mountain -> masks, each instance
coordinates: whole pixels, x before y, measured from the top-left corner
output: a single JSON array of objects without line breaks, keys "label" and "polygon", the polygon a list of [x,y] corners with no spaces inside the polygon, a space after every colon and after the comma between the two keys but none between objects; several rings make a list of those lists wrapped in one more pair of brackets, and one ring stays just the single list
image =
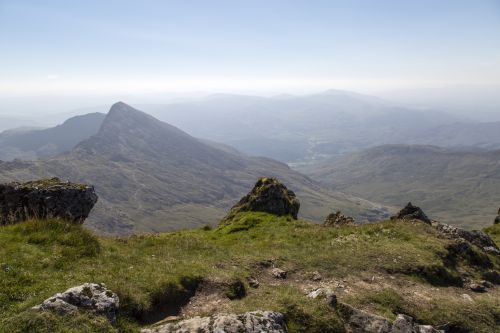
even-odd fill
[{"label": "mountain", "polygon": [[97,133],[104,119],[105,115],[101,113],[92,113],[80,116],[76,116],[67,120],[62,124],[52,128],[42,129],[26,129],[10,130],[0,133],[0,160],[9,161],[15,159],[43,159],[55,156],[63,152],[71,150],[81,141]]},{"label": "mountain", "polygon": [[500,122],[457,122],[455,123],[442,125],[431,129],[423,130],[421,134],[412,138],[408,141],[414,144],[430,144],[447,147],[477,147],[487,149],[500,149]]},{"label": "mountain", "polygon": [[266,158],[249,157],[213,143],[207,144],[170,125],[120,102],[113,105],[96,134],[80,143],[70,152],[45,161],[26,162],[16,161],[1,164],[0,181],[52,177],[93,184],[100,198],[86,225],[102,233],[119,234],[171,230],[216,223],[230,206],[261,176],[276,176],[288,184],[302,199],[302,218],[320,221],[333,210],[341,210],[362,220],[386,214],[383,208],[371,202],[340,193],[326,190],[316,182],[291,169],[285,164]]},{"label": "mountain", "polygon": [[0,115],[0,131],[4,131],[9,129],[21,127],[36,127],[41,125],[37,122],[29,119],[23,118],[19,118],[2,115]]},{"label": "mountain", "polygon": [[194,101],[164,105],[144,105],[143,108],[160,119],[180,127],[195,136],[212,140],[230,145],[247,154],[273,158],[285,162],[296,162],[348,152],[380,144],[400,142],[410,136],[417,135],[424,129],[429,129],[437,126],[457,122],[457,118],[442,112],[407,108],[372,96],[337,90],[330,90],[322,93],[299,96],[284,96],[266,97],[218,94]]},{"label": "mountain", "polygon": [[476,228],[490,224],[496,213],[495,207],[499,206],[500,170],[500,151],[462,150],[416,145],[388,145],[368,149],[360,152],[321,162],[314,166],[305,167],[300,170],[315,179],[331,186],[336,189],[389,205],[400,207],[410,201],[422,207],[431,218],[470,228]]}]

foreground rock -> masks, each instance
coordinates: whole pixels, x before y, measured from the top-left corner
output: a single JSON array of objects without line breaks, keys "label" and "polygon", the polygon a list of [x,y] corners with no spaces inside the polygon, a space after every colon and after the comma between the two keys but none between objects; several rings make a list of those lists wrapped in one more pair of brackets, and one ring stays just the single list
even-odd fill
[{"label": "foreground rock", "polygon": [[0,225],[12,224],[31,219],[57,218],[77,223],[82,223],[88,216],[98,199],[93,187],[81,184],[75,184],[61,181],[57,178],[34,181],[22,183],[15,182],[7,184],[0,185]]},{"label": "foreground rock", "polygon": [[119,304],[119,299],[117,295],[106,288],[105,284],[86,283],[85,284],[71,288],[62,293],[58,293],[47,299],[41,304],[32,308],[35,310],[42,311],[46,310],[50,311],[54,311],[61,314],[66,314],[75,312],[81,310],[90,311],[99,315],[103,315],[107,317],[111,323],[116,323],[116,314]]},{"label": "foreground rock", "polygon": [[189,332],[212,333],[232,332],[237,333],[259,333],[263,332],[276,333],[286,333],[287,329],[285,324],[284,317],[281,313],[265,311],[256,311],[245,313],[240,315],[232,314],[220,314],[209,317],[196,317],[178,322],[164,325],[149,329],[143,329],[140,333],[184,333]]},{"label": "foreground rock", "polygon": [[493,240],[490,237],[490,236],[482,231],[476,230],[469,231],[443,223],[435,222],[434,221],[433,225],[440,234],[445,237],[449,239],[462,241],[466,241],[470,243],[475,245],[485,252],[496,255],[500,255],[500,250]]},{"label": "foreground rock", "polygon": [[414,206],[410,201],[404,208],[395,215],[391,217],[391,219],[408,220],[419,220],[431,225],[431,221],[426,215],[420,207]]},{"label": "foreground rock", "polygon": [[399,314],[394,322],[392,322],[387,319],[355,308],[345,303],[339,303],[338,308],[339,313],[344,321],[345,329],[347,333],[444,333],[444,331],[438,330],[431,326],[427,325],[419,325],[414,322],[413,318],[405,315]]},{"label": "foreground rock", "polygon": [[223,221],[229,220],[235,215],[240,212],[252,211],[257,212],[264,212],[281,216],[286,215],[290,215],[295,219],[297,219],[300,203],[293,191],[287,189],[286,186],[274,178],[268,178],[264,177],[259,179],[250,193],[245,196],[235,205],[231,209],[229,213]]},{"label": "foreground rock", "polygon": [[354,218],[347,216],[343,215],[340,211],[335,212],[337,213],[332,213],[327,216],[324,223],[324,226],[328,226],[339,227],[344,226],[355,225],[356,223],[354,219]]}]

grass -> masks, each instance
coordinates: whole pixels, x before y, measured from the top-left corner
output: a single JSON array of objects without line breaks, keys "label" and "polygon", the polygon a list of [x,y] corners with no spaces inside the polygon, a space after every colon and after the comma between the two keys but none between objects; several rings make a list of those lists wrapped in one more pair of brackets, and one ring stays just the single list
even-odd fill
[{"label": "grass", "polygon": [[[448,266],[446,262],[448,241],[438,238],[431,227],[420,223],[414,224],[398,221],[389,221],[356,227],[328,228],[287,217],[277,217],[263,213],[243,213],[236,216],[231,223],[215,229],[204,228],[160,234],[114,238],[96,237],[84,228],[59,221],[29,221],[21,224],[0,227],[0,332],[136,332],[142,327],[175,312],[175,304],[186,302],[200,282],[208,279],[228,282],[226,291],[233,299],[223,303],[220,310],[226,312],[241,312],[257,310],[275,310],[285,313],[290,332],[344,332],[338,314],[321,301],[308,299],[299,287],[310,282],[303,277],[313,271],[320,271],[324,281],[331,279],[359,279],[364,275],[397,276],[396,281],[404,281],[424,290],[440,287],[435,298],[425,302],[418,302],[401,294],[397,287],[368,291],[354,289],[354,293],[341,295],[339,299],[391,318],[398,313],[408,313],[430,324],[442,324],[447,321],[453,321],[460,313],[459,324],[473,332],[491,332],[500,319],[500,307],[487,295],[480,295],[471,303],[457,296],[457,287],[445,277],[434,282],[425,272],[444,271],[455,277],[459,268],[465,269],[474,276],[480,276],[481,267],[469,266],[467,262],[460,262],[455,266]],[[113,327],[103,318],[86,313],[63,318],[53,313],[35,313],[29,309],[52,295],[85,282],[102,282],[120,296],[120,307],[117,326]],[[290,278],[282,282],[268,281],[263,262],[288,270]],[[257,289],[250,288],[245,282],[248,276],[257,276],[262,285]],[[234,281],[245,283],[246,296],[234,297],[241,286]],[[487,232],[498,235],[497,226]],[[491,260],[498,271],[499,264],[495,258]]]}]

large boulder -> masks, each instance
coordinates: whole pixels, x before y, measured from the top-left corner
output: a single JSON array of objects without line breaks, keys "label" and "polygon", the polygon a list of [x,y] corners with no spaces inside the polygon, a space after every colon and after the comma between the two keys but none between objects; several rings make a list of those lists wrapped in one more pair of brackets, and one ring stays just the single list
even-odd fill
[{"label": "large boulder", "polygon": [[192,332],[215,333],[229,332],[240,333],[259,333],[263,332],[276,333],[286,333],[287,329],[283,315],[277,312],[261,311],[256,311],[238,315],[234,314],[219,314],[209,317],[196,317],[175,323],[170,323],[149,329],[143,329],[140,333],[179,333]]},{"label": "large boulder", "polygon": [[54,218],[61,219],[77,223],[82,223],[88,216],[98,199],[93,186],[63,182],[57,178],[34,181],[22,183],[15,182],[6,184],[0,184],[0,225],[12,224],[24,221],[30,219],[39,219]]},{"label": "large boulder", "polygon": [[119,299],[117,295],[106,288],[105,284],[86,283],[85,284],[71,288],[62,293],[58,293],[47,299],[37,306],[33,307],[34,310],[41,311],[54,311],[63,314],[73,313],[82,310],[94,312],[95,314],[107,316],[111,323],[116,323],[116,314],[119,304]]},{"label": "large boulder", "polygon": [[339,303],[338,310],[339,313],[344,322],[345,329],[347,333],[443,333],[444,331],[435,328],[429,325],[422,325],[415,323],[413,318],[409,316],[401,314],[398,314],[394,322],[392,322],[383,317],[366,312],[355,308],[345,303]]},{"label": "large boulder", "polygon": [[391,217],[392,220],[396,219],[401,220],[419,220],[431,225],[431,221],[426,215],[420,207],[414,206],[410,201],[406,206],[395,215]]},{"label": "large boulder", "polygon": [[222,221],[229,220],[235,215],[240,212],[250,211],[259,212],[264,212],[280,216],[287,215],[291,215],[293,219],[297,219],[298,212],[300,207],[300,203],[293,191],[287,189],[285,185],[284,185],[275,178],[271,178],[263,177],[258,180],[253,189],[236,204],[231,209],[229,213]]},{"label": "large boulder", "polygon": [[475,245],[485,252],[496,255],[500,255],[500,250],[493,240],[491,239],[489,235],[482,231],[478,230],[474,230],[470,231],[443,223],[435,222],[434,221],[433,225],[440,234],[445,237],[449,239],[455,240],[466,241],[470,243]]},{"label": "large boulder", "polygon": [[356,223],[354,219],[354,218],[347,216],[343,215],[340,211],[335,212],[337,213],[332,213],[327,216],[324,222],[324,226],[340,227],[343,226],[355,225]]}]

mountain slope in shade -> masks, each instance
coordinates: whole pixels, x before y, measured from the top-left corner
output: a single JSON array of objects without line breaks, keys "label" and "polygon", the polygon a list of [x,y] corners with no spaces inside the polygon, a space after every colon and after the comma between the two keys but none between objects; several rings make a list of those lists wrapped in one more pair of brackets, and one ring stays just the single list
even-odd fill
[{"label": "mountain slope in shade", "polygon": [[4,163],[0,172],[0,181],[56,176],[74,181],[94,184],[100,199],[86,224],[101,233],[122,234],[179,229],[217,223],[231,205],[237,201],[260,176],[276,176],[296,192],[301,202],[301,217],[321,221],[331,210],[341,210],[362,220],[367,217],[379,217],[386,212],[379,206],[358,198],[326,190],[317,183],[291,169],[285,164],[266,158],[250,158],[238,153],[232,153],[230,149],[219,150],[216,144],[208,145],[178,129],[160,121],[123,103],[116,103],[110,110],[97,134],[77,145],[70,153],[45,161]]},{"label": "mountain slope in shade", "polygon": [[87,115],[77,116],[69,119],[62,124],[51,128],[44,129],[7,131],[0,133],[0,160],[9,161],[15,159],[43,159],[53,157],[63,152],[69,151],[75,147],[78,143],[97,133],[105,117],[105,114],[99,113],[85,114]]},{"label": "mountain slope in shade", "polygon": [[491,224],[500,205],[500,151],[462,150],[454,150],[432,146],[406,145],[390,145],[377,147],[328,161],[301,170],[313,178],[332,186],[333,188],[357,195],[389,205],[401,207],[409,201],[423,208],[430,218],[470,228],[479,228]]}]

